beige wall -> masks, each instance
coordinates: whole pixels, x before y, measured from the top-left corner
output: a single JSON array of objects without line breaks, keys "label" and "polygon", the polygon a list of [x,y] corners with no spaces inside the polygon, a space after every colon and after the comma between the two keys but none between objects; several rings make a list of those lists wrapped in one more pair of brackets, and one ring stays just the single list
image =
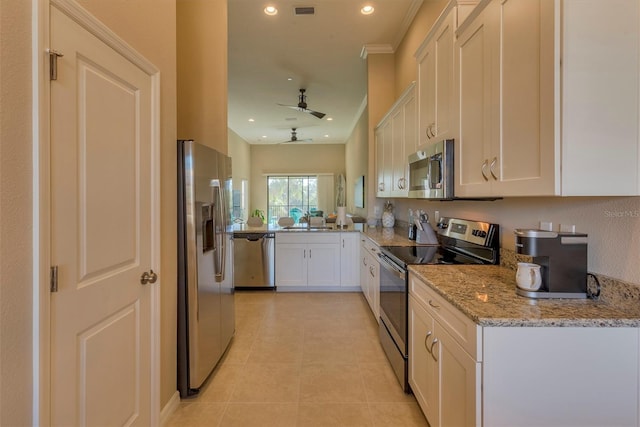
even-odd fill
[{"label": "beige wall", "polygon": [[[251,146],[231,129],[228,129],[228,151],[229,155],[232,159],[232,169],[233,189],[240,191],[242,180],[246,180],[250,183],[251,171]],[[248,219],[249,212],[249,208],[247,205],[243,219]]]},{"label": "beige wall", "polygon": [[[365,184],[367,183],[368,169],[368,158],[369,152],[368,141],[368,109],[365,109],[361,115],[346,143],[345,148],[345,158],[347,205],[347,212],[355,214],[367,218],[367,201],[365,197],[365,208],[356,208],[354,204],[354,194],[355,180],[362,176],[365,176]],[[365,193],[367,189],[365,186]]]},{"label": "beige wall", "polygon": [[32,379],[31,368],[32,344],[32,277],[31,273],[32,257],[31,245],[32,221],[32,187],[31,72],[31,1],[2,0],[0,4],[0,88],[0,404],[0,426],[22,426],[31,425]]},{"label": "beige wall", "polygon": [[230,157],[232,158],[233,180],[234,189],[238,189],[239,181],[243,179],[249,180],[251,176],[251,145],[249,144],[233,131],[229,128],[228,133],[228,152]]},{"label": "beige wall", "polygon": [[396,50],[395,55],[396,60],[395,69],[396,76],[395,85],[395,94],[396,98],[400,96],[409,85],[413,81],[417,80],[417,65],[414,56],[415,52],[420,46],[431,27],[449,1],[450,0],[427,0],[422,4],[404,38]]},{"label": "beige wall", "polygon": [[336,175],[345,172],[345,144],[313,144],[307,145],[303,144],[295,145],[289,144],[287,145],[251,145],[251,154],[250,203],[249,210],[260,209],[266,212],[267,204],[267,185],[266,174],[332,173]]},{"label": "beige wall", "polygon": [[227,0],[177,0],[178,85],[178,138],[192,139],[226,154],[228,149],[227,126]]},{"label": "beige wall", "polygon": [[367,57],[367,75],[368,81],[367,85],[368,107],[368,172],[365,183],[365,204],[368,217],[375,215],[377,180],[375,165],[376,160],[375,143],[375,128],[396,100],[395,89],[395,56],[392,54],[374,54]]}]

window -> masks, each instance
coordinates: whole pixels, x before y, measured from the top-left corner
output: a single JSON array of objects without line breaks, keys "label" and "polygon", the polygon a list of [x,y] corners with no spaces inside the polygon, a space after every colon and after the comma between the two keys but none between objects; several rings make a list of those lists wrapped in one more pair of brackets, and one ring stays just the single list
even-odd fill
[{"label": "window", "polygon": [[275,224],[279,217],[284,217],[291,216],[298,223],[300,218],[307,212],[314,212],[318,211],[318,180],[317,176],[268,176],[268,201],[267,212],[270,224]]}]

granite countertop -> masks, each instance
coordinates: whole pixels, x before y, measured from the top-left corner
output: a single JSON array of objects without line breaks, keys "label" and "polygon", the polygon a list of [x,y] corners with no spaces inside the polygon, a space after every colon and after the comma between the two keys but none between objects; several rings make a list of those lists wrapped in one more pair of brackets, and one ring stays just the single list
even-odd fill
[{"label": "granite countertop", "polygon": [[402,230],[395,228],[371,227],[366,226],[363,230],[363,234],[379,246],[423,246],[418,244],[413,240],[408,239],[406,230]]},{"label": "granite countertop", "polygon": [[516,295],[515,271],[499,266],[458,265],[411,265],[409,271],[415,274],[450,303],[478,324],[482,326],[523,327],[636,327],[640,326],[640,305],[635,301],[613,304],[602,300],[582,299],[568,299],[536,300]]},{"label": "granite countertop", "polygon": [[321,228],[308,228],[304,226],[296,226],[293,228],[286,228],[275,225],[264,225],[255,227],[249,226],[246,224],[234,224],[231,230],[235,233],[245,233],[278,232],[294,233],[305,232],[321,233],[332,232],[361,232],[366,228],[366,224],[356,223],[346,226],[343,228],[339,227],[332,223],[328,223]]}]

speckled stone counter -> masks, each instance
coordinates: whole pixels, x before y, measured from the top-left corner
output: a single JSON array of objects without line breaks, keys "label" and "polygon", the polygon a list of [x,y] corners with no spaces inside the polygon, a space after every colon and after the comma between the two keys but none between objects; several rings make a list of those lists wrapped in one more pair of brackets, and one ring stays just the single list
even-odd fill
[{"label": "speckled stone counter", "polygon": [[512,269],[496,266],[486,266],[462,265],[458,266],[428,265],[409,266],[409,272],[415,274],[450,303],[481,326],[524,327],[562,326],[567,327],[640,327],[640,305],[637,300],[619,300],[615,304],[606,300],[572,299],[536,300],[516,295],[515,273]]},{"label": "speckled stone counter", "polygon": [[394,228],[372,227],[365,227],[363,234],[379,246],[417,246],[416,242],[408,239],[406,231]]},{"label": "speckled stone counter", "polygon": [[304,226],[296,226],[292,228],[286,228],[275,225],[264,225],[255,227],[249,226],[246,224],[234,224],[232,229],[234,233],[244,233],[277,232],[291,233],[306,232],[322,233],[329,232],[362,232],[367,228],[366,224],[356,223],[346,226],[343,228],[337,226],[331,223],[327,223],[322,229],[314,228],[308,228]]}]

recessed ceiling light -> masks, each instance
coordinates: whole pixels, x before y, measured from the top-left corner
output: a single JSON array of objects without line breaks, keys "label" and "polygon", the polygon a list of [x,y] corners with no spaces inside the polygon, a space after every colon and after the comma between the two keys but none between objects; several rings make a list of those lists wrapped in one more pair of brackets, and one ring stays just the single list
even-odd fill
[{"label": "recessed ceiling light", "polygon": [[288,77],[287,79],[288,81],[292,81],[294,79],[292,77]]},{"label": "recessed ceiling light", "polygon": [[325,120],[329,121],[333,121],[333,118],[331,117],[329,117]]},{"label": "recessed ceiling light", "polygon": [[374,11],[374,7],[370,5],[364,5],[366,6],[362,7],[361,12],[364,15],[369,15],[373,13]]},{"label": "recessed ceiling light", "polygon": [[248,120],[249,122],[253,122],[256,121],[252,118],[249,118]]},{"label": "recessed ceiling light", "polygon": [[324,137],[327,138],[330,136],[327,134],[325,134]]},{"label": "recessed ceiling light", "polygon": [[268,136],[264,135],[261,137],[266,139],[267,137]]},{"label": "recessed ceiling light", "polygon": [[264,9],[264,13],[270,16],[276,15],[278,12],[277,8],[276,8],[273,6],[268,6]]}]

